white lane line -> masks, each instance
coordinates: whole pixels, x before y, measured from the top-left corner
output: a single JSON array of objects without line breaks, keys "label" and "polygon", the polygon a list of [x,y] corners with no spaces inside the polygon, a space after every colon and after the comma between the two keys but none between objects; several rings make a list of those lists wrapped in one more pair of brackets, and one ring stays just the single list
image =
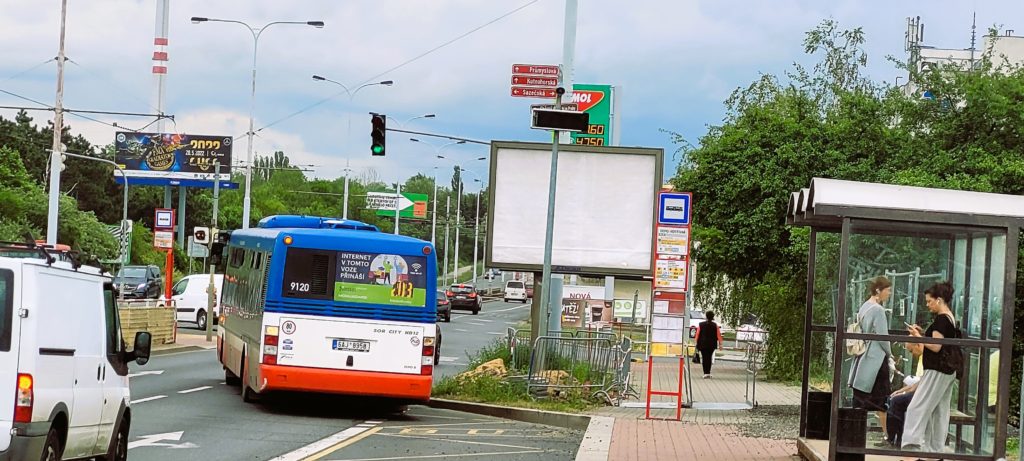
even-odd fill
[{"label": "white lane line", "polygon": [[494,335],[505,335],[508,333],[502,332],[487,332],[487,334]]},{"label": "white lane line", "polygon": [[164,373],[164,370],[153,370],[151,371],[143,371],[136,373],[132,373],[128,375],[128,378],[132,378],[149,375],[160,375]]},{"label": "white lane line", "polygon": [[[347,442],[352,443],[381,429],[378,427],[354,426],[288,453],[279,456],[271,459],[270,461],[297,461],[318,455],[313,459],[318,459],[342,447]],[[376,421],[366,421],[365,423],[379,424],[382,422]],[[326,453],[320,454],[328,450],[331,450]]]},{"label": "white lane line", "polygon": [[157,400],[168,397],[165,395],[159,395],[151,397],[145,398],[144,398],[131,401],[130,404],[133,405],[150,401],[152,401]]},{"label": "white lane line", "polygon": [[442,356],[439,358],[439,362],[444,363],[449,363],[458,361],[461,358],[459,357]]},{"label": "white lane line", "polygon": [[179,391],[177,392],[180,394],[186,394],[199,391],[210,389],[213,388],[210,386],[203,386],[195,388]]},{"label": "white lane line", "polygon": [[464,329],[455,329],[455,331],[462,332],[468,332],[468,330]]},{"label": "white lane line", "polygon": [[474,321],[481,322],[485,322],[489,323],[494,321],[489,319],[484,319],[480,318],[482,319],[477,319]]}]

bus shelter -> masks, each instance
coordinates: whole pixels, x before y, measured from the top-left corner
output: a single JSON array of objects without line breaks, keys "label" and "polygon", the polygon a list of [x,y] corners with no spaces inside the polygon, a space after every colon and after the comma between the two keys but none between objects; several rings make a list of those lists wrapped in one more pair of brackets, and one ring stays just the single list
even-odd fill
[{"label": "bus shelter", "polygon": [[[1010,391],[1011,355],[1019,231],[1024,221],[1024,197],[1006,195],[813,178],[810,187],[793,193],[788,207],[787,225],[808,228],[808,271],[805,313],[799,448],[806,458],[832,460],[917,458],[971,460],[995,460],[1004,456]],[[925,330],[935,317],[925,305],[924,291],[938,282],[950,282],[954,288],[950,308],[963,335],[959,338],[913,338],[915,343],[958,346],[963,354],[963,371],[953,384],[945,446],[940,451],[908,450],[886,443],[879,413],[856,408],[849,380],[855,357],[847,353],[847,339],[889,342],[893,360],[888,379],[891,393],[922,374],[921,358],[909,352],[907,324],[918,324]],[[847,327],[856,320],[858,309],[869,297],[867,285],[881,275],[892,285],[891,295],[883,304],[889,334],[851,333]]]}]

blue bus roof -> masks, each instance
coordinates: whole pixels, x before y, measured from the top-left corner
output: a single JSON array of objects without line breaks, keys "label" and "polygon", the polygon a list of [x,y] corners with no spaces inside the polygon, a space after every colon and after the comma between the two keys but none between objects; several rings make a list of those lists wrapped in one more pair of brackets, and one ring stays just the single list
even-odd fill
[{"label": "blue bus roof", "polygon": [[231,242],[239,246],[272,249],[280,236],[287,234],[294,237],[296,246],[329,249],[362,249],[368,245],[381,244],[390,245],[408,254],[422,254],[423,246],[430,246],[432,252],[433,246],[430,242],[407,236],[381,233],[377,227],[358,221],[333,218],[291,215],[277,215],[263,218],[256,228],[234,230],[231,234]]}]

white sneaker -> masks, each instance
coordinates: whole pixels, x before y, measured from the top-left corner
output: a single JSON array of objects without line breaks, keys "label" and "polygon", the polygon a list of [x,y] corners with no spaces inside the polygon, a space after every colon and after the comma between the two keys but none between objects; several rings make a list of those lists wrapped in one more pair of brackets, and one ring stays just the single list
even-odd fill
[{"label": "white sneaker", "polygon": [[703,379],[710,379],[711,377],[711,375],[709,374],[705,374],[704,376],[703,374]]}]

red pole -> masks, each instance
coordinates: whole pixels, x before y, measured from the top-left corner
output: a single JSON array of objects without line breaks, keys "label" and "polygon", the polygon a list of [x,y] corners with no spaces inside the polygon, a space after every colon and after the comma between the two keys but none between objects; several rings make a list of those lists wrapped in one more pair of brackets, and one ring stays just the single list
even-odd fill
[{"label": "red pole", "polygon": [[171,309],[173,326],[172,333],[172,343],[176,342],[177,325],[176,318],[176,310],[172,303],[173,267],[173,249],[168,249],[166,254],[165,265],[165,281],[164,285],[165,295],[165,307]]},{"label": "red pole", "polygon": [[646,413],[645,418],[650,420],[651,399],[652,387],[651,383],[653,375],[653,357],[648,355],[648,371],[647,390]]},{"label": "red pole", "polygon": [[684,365],[684,356],[680,355],[679,360],[680,358],[679,367],[678,396],[677,397],[677,413],[676,420],[681,420],[681,414],[683,391],[683,377],[685,368]]}]

